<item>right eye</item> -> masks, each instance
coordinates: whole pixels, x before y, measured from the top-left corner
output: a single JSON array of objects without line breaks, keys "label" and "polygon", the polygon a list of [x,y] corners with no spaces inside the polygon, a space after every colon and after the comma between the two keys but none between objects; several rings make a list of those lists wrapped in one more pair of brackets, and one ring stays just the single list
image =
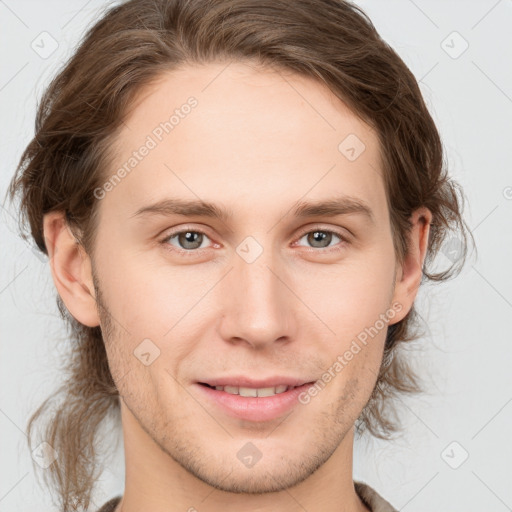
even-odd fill
[{"label": "right eye", "polygon": [[[188,229],[184,230],[176,231],[166,236],[161,242],[166,245],[170,245],[177,248],[178,252],[196,252],[194,250],[207,248],[202,245],[205,238],[210,239],[203,231]],[[175,239],[177,246],[169,242]]]}]

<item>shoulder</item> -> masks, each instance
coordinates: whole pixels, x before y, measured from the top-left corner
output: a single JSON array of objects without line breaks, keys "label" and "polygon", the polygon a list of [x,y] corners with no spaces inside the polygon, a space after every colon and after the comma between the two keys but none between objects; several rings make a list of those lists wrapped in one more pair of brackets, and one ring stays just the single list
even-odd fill
[{"label": "shoulder", "polygon": [[[371,487],[363,482],[354,481],[355,491],[368,508],[369,507],[372,512],[397,512],[397,510]],[[114,512],[115,508],[119,503],[121,499],[121,496],[117,496],[105,503],[97,512]]]},{"label": "shoulder", "polygon": [[97,512],[114,512],[115,508],[119,503],[121,499],[122,496],[118,496],[111,499],[102,506]]},{"label": "shoulder", "polygon": [[373,512],[397,512],[397,510],[387,501],[381,496],[371,487],[367,484],[359,481],[354,481],[355,490],[358,495],[367,507]]}]

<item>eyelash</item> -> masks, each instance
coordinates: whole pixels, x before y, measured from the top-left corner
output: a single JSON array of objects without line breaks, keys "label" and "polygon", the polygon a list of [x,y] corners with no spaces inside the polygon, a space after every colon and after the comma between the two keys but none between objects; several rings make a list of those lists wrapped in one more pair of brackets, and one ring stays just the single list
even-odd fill
[{"label": "eyelash", "polygon": [[[169,244],[170,240],[178,235],[189,232],[202,234],[209,238],[208,234],[200,229],[185,228],[166,235],[161,241],[165,248],[171,252],[181,254],[187,256],[194,256],[208,248],[201,248],[187,250],[178,248]],[[347,237],[337,230],[328,229],[324,229],[320,227],[315,227],[315,228],[307,230],[301,233],[297,239],[297,242],[306,235],[316,232],[320,232],[333,234],[340,238],[341,240],[338,245],[344,246],[349,243]],[[336,249],[334,247],[330,248],[318,248],[310,247],[308,248],[301,246],[311,251],[323,253],[340,250],[340,248]]]}]

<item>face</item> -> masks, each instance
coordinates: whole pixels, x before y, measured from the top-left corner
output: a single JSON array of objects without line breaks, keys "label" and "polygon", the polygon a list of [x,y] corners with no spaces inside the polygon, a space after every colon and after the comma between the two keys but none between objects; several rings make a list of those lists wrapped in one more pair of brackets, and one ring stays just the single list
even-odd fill
[{"label": "face", "polygon": [[[125,416],[138,424],[168,456],[198,478],[219,489],[250,493],[283,489],[304,480],[333,455],[350,432],[373,390],[382,356],[386,332],[381,319],[394,323],[408,312],[394,308],[396,265],[376,134],[323,86],[304,77],[233,63],[186,67],[163,76],[140,95],[126,119],[115,145],[115,158],[107,178],[127,164],[121,178],[102,187],[96,245],[92,261],[101,323],[112,374],[120,393]],[[226,380],[235,385],[242,377],[259,387],[272,387],[287,379],[306,386],[271,397],[245,397],[202,385]],[[211,203],[216,208],[175,208],[189,201]],[[330,201],[337,209],[303,207]],[[258,461],[248,470],[247,455]],[[151,207],[165,200],[167,208]]]}]

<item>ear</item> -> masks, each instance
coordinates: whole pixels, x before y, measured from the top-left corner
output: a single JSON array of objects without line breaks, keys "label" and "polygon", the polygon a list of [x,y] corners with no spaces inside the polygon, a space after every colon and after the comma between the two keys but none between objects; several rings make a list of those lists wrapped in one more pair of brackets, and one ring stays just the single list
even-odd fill
[{"label": "ear", "polygon": [[401,320],[405,317],[412,307],[421,283],[423,265],[426,254],[430,229],[430,225],[432,221],[432,214],[429,209],[423,207],[414,211],[409,219],[412,225],[409,235],[409,249],[405,257],[403,264],[398,267],[392,303],[396,302],[402,305],[400,313],[394,317],[390,325],[395,323]]},{"label": "ear", "polygon": [[44,214],[43,223],[44,236],[48,254],[51,271],[54,283],[61,298],[68,310],[75,319],[84,325],[94,327],[99,325],[99,317],[97,311],[96,300],[92,277],[92,270],[90,258],[75,238],[66,221],[64,212],[60,211]]}]

